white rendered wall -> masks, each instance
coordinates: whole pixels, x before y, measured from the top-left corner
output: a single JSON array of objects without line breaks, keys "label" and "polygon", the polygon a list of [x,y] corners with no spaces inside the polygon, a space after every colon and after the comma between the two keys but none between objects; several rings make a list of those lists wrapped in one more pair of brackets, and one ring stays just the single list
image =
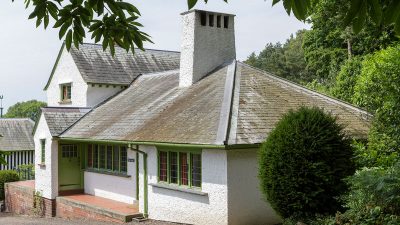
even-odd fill
[{"label": "white rendered wall", "polygon": [[[35,190],[41,192],[43,197],[50,199],[55,199],[56,196],[58,196],[58,143],[56,140],[52,140],[52,137],[43,114],[42,114],[39,119],[35,134],[34,133],[35,151]],[[45,152],[45,165],[40,167],[41,162],[41,139],[46,139]]]},{"label": "white rendered wall", "polygon": [[[56,69],[54,73],[51,81],[46,91],[47,96],[47,100],[48,106],[76,107],[87,107],[87,100],[86,96],[87,90],[87,85],[84,81],[70,53],[64,48]],[[61,93],[60,88],[60,84],[64,84],[67,83],[72,83],[71,99],[71,103],[65,104],[60,104],[60,95]]]},{"label": "white rendered wall", "polygon": [[[226,183],[227,181],[227,156],[225,151],[221,150],[202,150],[202,192],[208,193],[208,196],[203,196],[191,193],[186,193],[152,186],[148,185],[148,200],[149,218],[159,220],[193,224],[228,224],[227,211],[227,198],[228,196]],[[145,146],[140,146],[140,150],[144,151],[148,153],[148,184],[157,183],[157,151],[155,147]],[[143,164],[140,164],[140,202],[139,207],[141,212],[143,212],[144,203],[143,188]],[[140,156],[142,163],[142,156]]]},{"label": "white rendered wall", "polygon": [[244,150],[230,150],[227,152],[228,156],[228,212],[229,218],[228,220],[230,225],[242,224],[255,225],[260,224],[271,225],[280,223],[281,221],[279,217],[265,200],[262,193],[259,188],[260,186],[258,178],[258,168],[257,149],[248,149]]},{"label": "white rendered wall", "polygon": [[101,87],[98,85],[91,86],[93,85],[89,84],[87,90],[87,107],[93,107],[110,97],[114,95],[122,90],[121,86],[107,85],[102,85]]},{"label": "white rendered wall", "polygon": [[136,153],[132,151],[128,151],[128,159],[135,159],[135,162],[127,162],[127,174],[131,177],[122,177],[91,172],[84,171],[84,189],[85,193],[126,203],[131,204],[135,203],[136,201]]},{"label": "white rendered wall", "polygon": [[[180,78],[180,87],[186,87],[191,85],[199,80],[213,70],[225,63],[236,59],[234,21],[234,16],[220,13],[207,13],[207,22],[205,26],[201,26],[200,17],[201,11],[194,10],[183,14],[183,29],[181,45]],[[209,26],[209,14],[214,14],[214,27]],[[229,16],[229,21],[228,28],[224,28],[224,16]],[[221,15],[221,27],[217,27],[217,16]]]}]

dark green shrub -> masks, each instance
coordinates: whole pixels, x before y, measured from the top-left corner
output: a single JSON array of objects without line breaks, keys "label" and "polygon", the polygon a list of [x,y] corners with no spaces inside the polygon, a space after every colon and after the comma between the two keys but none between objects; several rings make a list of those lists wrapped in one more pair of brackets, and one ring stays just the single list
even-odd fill
[{"label": "dark green shrub", "polygon": [[0,200],[4,200],[4,184],[10,182],[18,181],[19,179],[18,175],[15,171],[7,170],[3,170],[1,171],[0,172]]},{"label": "dark green shrub", "polygon": [[259,175],[261,182],[261,188],[272,207],[284,218],[306,219],[318,215],[325,215],[334,214],[340,207],[342,203],[336,198],[348,189],[343,179],[348,176],[354,174],[355,168],[353,160],[353,151],[350,145],[351,141],[343,134],[343,127],[336,123],[336,118],[317,108],[307,108],[303,107],[298,110],[289,112],[277,123],[276,127],[270,134],[260,150],[259,161]]}]

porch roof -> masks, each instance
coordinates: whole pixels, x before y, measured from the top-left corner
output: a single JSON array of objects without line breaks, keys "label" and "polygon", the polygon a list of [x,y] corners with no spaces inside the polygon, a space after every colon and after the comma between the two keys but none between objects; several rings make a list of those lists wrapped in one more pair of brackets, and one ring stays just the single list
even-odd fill
[{"label": "porch roof", "polygon": [[50,132],[52,136],[57,136],[63,131],[69,127],[73,124],[80,118],[88,112],[89,112],[91,108],[66,107],[43,107],[42,110],[43,115],[49,128]]}]

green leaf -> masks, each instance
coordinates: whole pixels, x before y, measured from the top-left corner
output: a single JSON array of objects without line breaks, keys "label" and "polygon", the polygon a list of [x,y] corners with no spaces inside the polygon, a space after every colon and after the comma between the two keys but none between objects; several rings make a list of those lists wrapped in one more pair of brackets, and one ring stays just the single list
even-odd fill
[{"label": "green leaf", "polygon": [[363,2],[360,9],[359,8],[358,16],[353,21],[353,30],[356,34],[360,32],[362,29],[366,21],[367,11],[367,6],[366,2]]},{"label": "green leaf", "polygon": [[47,14],[44,18],[44,28],[46,29],[48,27],[49,21],[49,15]]},{"label": "green leaf", "polygon": [[380,5],[378,0],[369,0],[370,12],[371,17],[376,24],[380,24],[382,20],[382,9],[381,5]]},{"label": "green leaf", "polygon": [[59,36],[60,41],[64,36],[66,32],[70,26],[70,24],[66,23],[65,22],[61,28],[60,27]]},{"label": "green leaf", "polygon": [[187,5],[188,3],[188,8],[191,9],[195,6],[198,0],[188,0]]},{"label": "green leaf", "polygon": [[358,13],[360,8],[361,8],[361,4],[363,3],[363,0],[351,0],[351,5],[350,9],[347,14],[344,20],[344,23],[346,26],[349,25],[352,20],[356,17]]},{"label": "green leaf", "polygon": [[272,6],[273,6],[279,2],[281,1],[279,0],[273,0],[272,2]]},{"label": "green leaf", "polygon": [[67,34],[66,38],[65,42],[66,40],[66,46],[67,50],[70,50],[72,42],[72,30],[69,30]]}]

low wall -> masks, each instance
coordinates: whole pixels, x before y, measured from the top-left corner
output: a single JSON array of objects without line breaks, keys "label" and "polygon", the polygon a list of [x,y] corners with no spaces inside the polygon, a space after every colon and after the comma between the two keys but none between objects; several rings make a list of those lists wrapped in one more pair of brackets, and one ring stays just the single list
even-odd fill
[{"label": "low wall", "polygon": [[22,182],[5,183],[5,201],[6,211],[17,214],[32,215],[48,217],[55,217],[56,210],[55,200],[48,199],[40,197],[36,199],[36,206],[35,208],[34,185],[34,181],[20,181]]}]

